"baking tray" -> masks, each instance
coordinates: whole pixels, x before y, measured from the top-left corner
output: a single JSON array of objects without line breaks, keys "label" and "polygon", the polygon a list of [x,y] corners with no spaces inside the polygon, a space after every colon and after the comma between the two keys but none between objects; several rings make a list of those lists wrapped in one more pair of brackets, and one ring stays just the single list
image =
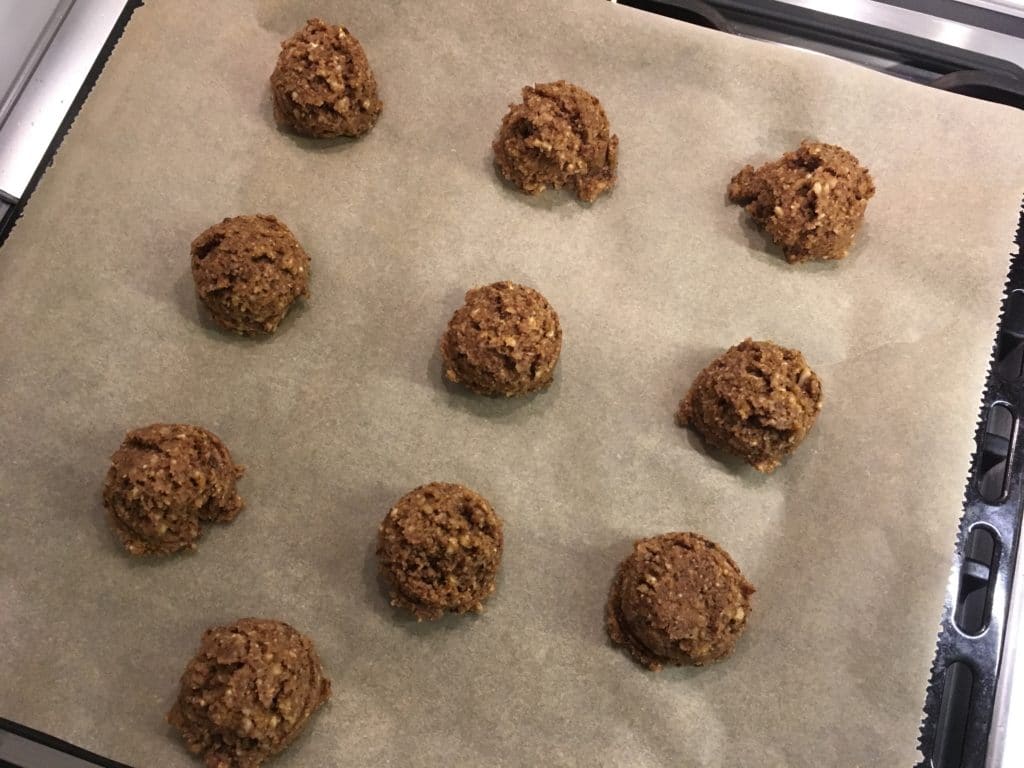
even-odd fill
[{"label": "baking tray", "polygon": [[960,766],[1004,765],[1000,749],[1004,739],[992,728],[1007,728],[1008,693],[998,696],[1003,655],[1016,653],[1016,648],[1006,644],[1008,611],[1013,590],[1021,524],[1021,504],[1024,487],[1024,454],[1019,445],[1019,417],[1024,411],[1024,268],[1020,256],[1024,241],[1024,212],[1016,236],[1017,251],[1011,260],[1000,322],[976,432],[976,450],[965,492],[964,513],[959,527],[949,588],[944,606],[934,665],[927,693],[921,736],[922,759],[917,768],[956,768]]},{"label": "baking tray", "polygon": [[[254,612],[275,614],[314,634],[340,693],[281,765],[324,762],[340,752],[361,763],[393,759],[570,763],[737,765],[756,749],[765,765],[909,762],[954,530],[972,423],[1019,193],[994,169],[1015,170],[1020,158],[968,155],[970,170],[992,169],[992,184],[972,189],[962,155],[914,156],[909,134],[850,125],[863,98],[897,124],[911,113],[919,135],[952,127],[1004,147],[1015,114],[920,90],[843,64],[772,49],[594,3],[559,8],[534,1],[515,10],[446,3],[444,25],[431,24],[438,7],[345,5],[345,18],[371,51],[389,110],[371,136],[356,144],[315,145],[274,132],[265,91],[267,58],[307,12],[300,4],[218,5],[221,22],[156,5],[142,26],[134,25],[4,250],[2,312],[6,328],[3,418],[20,443],[4,470],[9,546],[61,563],[60,590],[5,561],[16,602],[5,612],[20,664],[4,669],[17,682],[61,670],[61,688],[20,685],[0,693],[0,706],[37,728],[135,764],[192,765],[159,719],[203,627]],[[727,665],[649,676],[607,646],[600,623],[605,584],[634,537],[681,526],[698,529],[726,543],[759,588],[756,624]],[[195,557],[139,566],[124,560],[104,526],[95,491],[107,457],[127,427],[155,418],[188,418],[217,430],[250,470],[242,489],[251,507],[235,525],[208,534]],[[372,573],[372,530],[389,504],[409,486],[436,476],[464,480],[489,496],[510,521],[505,577],[485,617],[411,630],[385,605]],[[708,357],[750,332],[801,346],[831,388],[828,410],[802,451],[770,480],[707,454],[670,422],[675,400]],[[723,199],[723,183],[738,162],[766,160],[806,132],[849,142],[882,180],[860,248],[838,269],[788,270]],[[603,100],[624,143],[621,185],[589,210],[559,196],[526,201],[492,176],[487,145],[506,104],[519,86],[553,71],[588,84]],[[269,344],[238,342],[208,327],[193,298],[181,246],[213,218],[270,207],[292,225],[314,257],[313,301]],[[551,391],[523,405],[479,401],[442,386],[435,354],[437,334],[466,287],[498,276],[536,283],[562,313],[568,336],[559,378]],[[852,474],[879,470],[857,446],[862,438],[900,439],[926,422],[950,438],[887,457],[896,474],[876,474],[870,497],[904,515],[846,518],[861,481],[840,489],[800,483],[829,467],[829,451],[842,449]],[[937,400],[851,418],[855,387],[881,365],[893,382],[941,379]],[[812,576],[828,593],[847,578],[862,580],[865,597],[897,583],[903,596],[801,614],[791,600]],[[891,620],[907,670],[884,671],[855,654],[878,639],[845,633],[850,620]],[[908,544],[916,573],[829,544],[872,544],[909,526],[921,529]],[[983,215],[951,227],[941,201],[893,194],[940,178],[964,186],[962,205]],[[693,270],[725,281],[742,312],[712,319],[689,290]],[[842,294],[853,306],[818,313],[814,326],[757,302],[767,290],[817,308]],[[429,85],[454,81],[473,57],[485,62],[456,112]],[[880,302],[871,280],[880,272],[909,286],[897,310]],[[85,187],[97,192],[71,222],[43,218]],[[674,145],[703,148],[676,166],[640,149]],[[875,739],[824,726],[838,716],[861,716]],[[802,668],[780,666],[777,651],[803,639]],[[138,700],[129,704],[96,682],[113,673]],[[24,642],[45,625],[62,659]],[[752,129],[731,124],[760,97],[765,98]],[[26,538],[43,521],[71,541]],[[291,182],[332,179],[309,200]],[[751,92],[745,84],[767,70],[786,75]],[[470,667],[456,697],[444,670]],[[661,76],[701,63],[689,85]],[[837,340],[847,321],[857,320],[859,345]],[[510,456],[533,473],[525,484],[507,472]],[[454,113],[460,130],[436,134],[429,127]],[[915,469],[929,479],[925,489],[896,483]],[[908,222],[928,265],[909,258]],[[943,230],[927,241],[911,210]],[[33,612],[33,605],[63,608],[57,623]],[[793,98],[832,108],[793,113]],[[706,143],[730,127],[728,152]],[[271,565],[246,577],[257,552]],[[644,114],[655,87],[660,119]],[[58,457],[60,473],[45,471],[43,456]],[[516,627],[525,642],[509,647],[508,627]],[[483,669],[512,678],[489,686]],[[213,143],[226,155],[193,158]],[[417,68],[409,60],[422,50],[433,55]],[[934,312],[954,322],[936,332]],[[933,357],[953,340],[942,367]],[[686,478],[682,512],[677,478]]]}]

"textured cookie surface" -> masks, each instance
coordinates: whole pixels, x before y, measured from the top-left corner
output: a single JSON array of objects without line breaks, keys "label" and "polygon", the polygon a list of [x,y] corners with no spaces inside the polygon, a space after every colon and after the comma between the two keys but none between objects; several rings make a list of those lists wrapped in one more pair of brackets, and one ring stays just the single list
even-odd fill
[{"label": "textured cookie surface", "polygon": [[876,191],[870,174],[851,153],[839,146],[808,141],[804,141],[798,149],[758,168],[748,165],[733,178],[728,188],[729,199],[742,205],[782,250],[790,263],[814,260],[833,260],[845,257],[863,220],[868,201]]},{"label": "textured cookie surface", "polygon": [[178,698],[166,718],[181,734],[189,751],[202,757],[206,768],[258,768],[267,759],[281,752],[302,732],[313,713],[330,697],[331,687],[311,640],[286,623],[274,620],[246,618],[229,625],[209,629],[203,634],[199,648],[182,675]]},{"label": "textured cookie surface", "polygon": [[270,80],[274,102],[274,114],[278,123],[299,134],[317,138],[352,137],[362,136],[373,128],[383,108],[374,74],[361,44],[345,27],[326,23],[315,18],[308,21],[305,27],[283,42],[276,66]]},{"label": "textured cookie surface", "polygon": [[729,656],[745,627],[750,611],[750,595],[756,590],[743,576],[730,556],[718,545],[695,533],[669,533],[637,541],[632,552],[619,566],[610,593],[606,611],[607,630],[613,643],[623,646],[637,661],[652,670],[660,670],[663,665],[704,664]]},{"label": "textured cookie surface", "polygon": [[465,296],[465,304],[454,313],[441,340],[441,350],[446,380],[458,383],[479,394],[508,397],[527,394],[546,387],[552,380],[561,351],[562,333],[558,315],[545,298],[534,289],[509,282],[501,282],[469,290]]},{"label": "textured cookie surface", "polygon": [[700,372],[680,404],[676,417],[681,426],[691,426],[702,435],[708,444],[724,449],[742,458],[761,472],[771,472],[802,442],[813,425],[822,407],[823,395],[821,382],[799,351],[785,348],[771,342],[748,339],[724,352]]},{"label": "textured cookie surface", "polygon": [[390,588],[392,605],[410,610],[418,619],[436,619],[448,612],[461,613],[483,611],[483,601],[495,590],[495,580],[503,550],[503,522],[483,497],[465,486],[435,482],[415,489],[402,497],[388,513],[379,527],[377,553],[380,569]]},{"label": "textured cookie surface", "polygon": [[273,333],[298,298],[307,296],[311,260],[287,226],[271,215],[258,214],[228,218],[202,232],[191,244],[192,273],[197,294],[218,324],[227,330],[246,335]]},{"label": "textured cookie surface", "polygon": [[235,464],[228,449],[216,435],[201,427],[178,424],[153,424],[129,432],[113,456],[105,479],[103,498],[111,526],[127,551],[133,555],[166,554],[195,547],[200,536],[202,522],[231,522],[243,508],[243,501],[236,491],[236,480],[244,473],[244,468]]},{"label": "textured cookie surface", "polygon": [[529,194],[538,194],[549,186],[557,189],[572,183],[580,200],[592,202],[614,186],[617,174],[618,137],[611,133],[608,118],[598,99],[580,86],[561,80],[522,88],[523,102],[511,105],[503,120],[493,146],[496,165],[502,176]]}]

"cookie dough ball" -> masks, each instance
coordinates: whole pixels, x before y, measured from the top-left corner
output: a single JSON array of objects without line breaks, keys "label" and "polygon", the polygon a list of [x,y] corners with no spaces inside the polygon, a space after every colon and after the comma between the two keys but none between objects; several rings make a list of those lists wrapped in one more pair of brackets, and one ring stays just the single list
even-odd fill
[{"label": "cookie dough ball", "polygon": [[167,716],[168,722],[179,730],[189,751],[202,756],[207,768],[257,768],[267,759],[279,753],[297,738],[314,712],[330,697],[331,689],[311,640],[283,621],[247,618],[226,626],[209,629],[203,634],[198,651],[182,674],[178,699]]},{"label": "cookie dough ball", "polygon": [[216,435],[201,427],[178,424],[152,424],[129,432],[112,458],[103,489],[103,498],[110,523],[127,551],[133,555],[168,554],[184,549],[194,549],[201,534],[201,522],[231,522],[243,508],[243,501],[236,491],[236,480],[242,476],[244,468],[234,463],[227,448]]},{"label": "cookie dough ball", "polygon": [[756,590],[743,576],[730,556],[718,545],[696,533],[669,533],[636,542],[632,553],[619,566],[611,589],[606,611],[606,627],[612,642],[626,648],[639,663],[657,672],[666,664],[675,665],[692,664],[698,666],[724,658],[732,652],[750,613],[750,595]]},{"label": "cookie dough ball", "polygon": [[781,347],[769,341],[754,341],[748,339],[724,352],[700,372],[678,408],[677,419],[681,426],[691,426],[702,435],[708,444],[724,449],[742,458],[759,471],[767,473],[778,467],[783,457],[796,449],[813,425],[822,406],[823,396],[821,382],[799,351]]},{"label": "cookie dough ball", "polygon": [[863,220],[868,201],[874,194],[875,188],[870,174],[849,151],[835,145],[804,141],[796,151],[784,154],[782,158],[756,169],[748,164],[733,178],[728,188],[729,199],[742,205],[783,251],[789,263],[816,260],[833,260],[845,257]]},{"label": "cookie dough ball", "polygon": [[391,604],[411,611],[419,621],[438,619],[447,612],[462,613],[483,611],[483,601],[495,590],[495,579],[503,550],[503,524],[486,500],[474,491],[461,485],[446,483],[432,483],[415,489],[402,497],[388,513],[379,527],[377,554],[381,572],[390,587]]},{"label": "cookie dough ball", "polygon": [[261,214],[227,218],[200,234],[191,244],[192,271],[197,293],[218,324],[230,331],[244,335],[273,333],[298,297],[308,297],[310,259],[289,229],[274,216]]},{"label": "cookie dough ball", "polygon": [[557,189],[572,183],[580,200],[591,202],[613,187],[616,180],[618,137],[611,134],[608,119],[598,99],[579,86],[562,81],[523,87],[523,103],[511,105],[502,122],[493,145],[496,165],[502,176],[529,194],[538,195],[549,185]]},{"label": "cookie dough ball", "polygon": [[561,349],[562,335],[558,315],[545,298],[534,289],[510,282],[500,282],[469,290],[465,295],[465,304],[455,312],[440,343],[445,378],[454,383],[459,383],[477,394],[509,397],[527,394],[546,387],[552,380]]},{"label": "cookie dough ball", "polygon": [[361,44],[345,27],[327,24],[317,17],[308,21],[305,27],[282,43],[276,67],[270,79],[274,101],[274,113],[278,124],[289,128],[297,134],[319,138],[360,137],[372,129],[381,113],[383,104],[377,93],[377,83]]}]

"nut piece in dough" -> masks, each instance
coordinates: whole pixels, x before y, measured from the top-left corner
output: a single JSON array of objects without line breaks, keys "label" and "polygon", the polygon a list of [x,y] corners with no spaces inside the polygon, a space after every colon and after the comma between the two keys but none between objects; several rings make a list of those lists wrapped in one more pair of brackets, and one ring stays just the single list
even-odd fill
[{"label": "nut piece in dough", "polygon": [[503,546],[503,524],[486,500],[471,489],[457,484],[435,482],[417,488],[403,496],[387,514],[379,527],[377,554],[381,573],[390,586],[391,605],[411,611],[419,621],[438,619],[447,612],[462,613],[483,611],[483,602],[495,589],[495,577],[500,564]]},{"label": "nut piece in dough", "polygon": [[298,297],[308,297],[310,259],[287,226],[271,215],[258,214],[227,218],[203,232],[191,244],[192,272],[197,294],[210,311],[215,321],[226,330],[245,335],[273,333]]},{"label": "nut piece in dough", "polygon": [[839,146],[805,140],[796,151],[785,153],[782,158],[756,169],[748,164],[733,178],[727,190],[730,200],[742,205],[783,251],[788,263],[816,260],[833,260],[845,257],[863,220],[868,201],[876,191],[870,174],[851,153]]},{"label": "nut piece in dough", "polygon": [[823,394],[820,380],[808,365],[801,352],[779,346],[771,342],[746,339],[717,358],[699,373],[678,409],[677,419],[680,426],[691,426],[702,435],[709,445],[722,448],[742,458],[760,472],[769,473],[779,466],[783,457],[796,449],[813,425],[822,406]]},{"label": "nut piece in dough", "polygon": [[274,114],[278,124],[289,128],[297,134],[318,138],[359,137],[372,130],[384,105],[378,97],[376,80],[360,42],[343,26],[330,25],[315,17],[308,21],[305,27],[283,42],[275,69],[270,78],[274,101]]},{"label": "nut piece in dough", "polygon": [[216,435],[201,427],[179,424],[152,424],[129,432],[113,456],[105,480],[103,497],[109,521],[127,551],[133,555],[168,554],[184,549],[194,549],[201,534],[201,522],[231,522],[243,508],[243,501],[236,491],[236,481],[244,472],[244,467],[234,464],[227,448]]},{"label": "nut piece in dough", "polygon": [[445,378],[454,383],[459,383],[477,394],[509,397],[527,394],[546,387],[552,380],[561,349],[562,333],[557,313],[542,295],[534,289],[510,282],[500,282],[469,290],[465,296],[465,304],[455,312],[440,343]]},{"label": "nut piece in dough", "polygon": [[209,629],[203,634],[198,651],[183,673],[177,700],[167,717],[168,722],[179,730],[189,751],[202,757],[207,768],[257,768],[267,759],[281,752],[298,737],[312,714],[330,697],[331,689],[311,640],[283,621],[247,618],[229,625]]},{"label": "nut piece in dough", "polygon": [[608,119],[598,99],[579,86],[560,80],[555,82],[523,87],[523,103],[511,105],[502,122],[493,145],[496,165],[502,176],[529,194],[538,195],[549,185],[557,189],[573,182],[579,200],[591,202],[613,187],[616,180],[618,137],[611,134]]},{"label": "nut piece in dough", "polygon": [[718,545],[695,533],[670,533],[637,541],[632,552],[619,566],[611,588],[606,610],[606,628],[613,643],[625,647],[636,661],[654,671],[660,670],[665,664],[676,665],[691,664],[699,666],[725,658],[732,652],[750,613],[750,596],[756,589],[743,576],[730,556]]}]

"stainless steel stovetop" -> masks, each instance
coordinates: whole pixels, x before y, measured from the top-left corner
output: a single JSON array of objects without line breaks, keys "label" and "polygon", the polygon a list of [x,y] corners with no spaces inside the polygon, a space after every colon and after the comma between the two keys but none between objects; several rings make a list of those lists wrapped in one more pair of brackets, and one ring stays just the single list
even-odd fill
[{"label": "stainless steel stovetop", "polygon": [[0,0],[0,242],[20,205],[25,199],[52,145],[58,141],[65,123],[100,55],[129,5],[129,0]]}]

